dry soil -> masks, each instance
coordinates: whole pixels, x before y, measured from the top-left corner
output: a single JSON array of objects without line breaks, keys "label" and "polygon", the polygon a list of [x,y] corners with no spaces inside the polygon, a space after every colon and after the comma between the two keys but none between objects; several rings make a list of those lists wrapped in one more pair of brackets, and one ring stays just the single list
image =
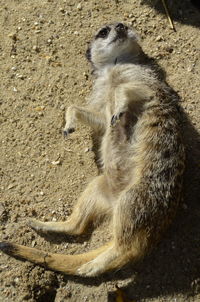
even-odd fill
[{"label": "dry soil", "polygon": [[187,152],[187,168],[185,178],[183,202],[175,222],[157,248],[140,264],[99,278],[87,279],[64,276],[58,273],[51,272],[27,262],[22,262],[2,254],[0,260],[0,301],[5,302],[38,301],[51,302],[71,301],[69,302],[116,301],[115,290],[116,284],[123,289],[129,299],[138,302],[200,302],[199,250],[200,244],[200,141],[198,131],[200,127],[199,85],[200,77],[200,31],[200,14],[187,0],[177,1],[171,7],[171,14],[175,22],[176,32],[170,29],[167,19],[160,4],[155,8],[151,2],[132,0],[118,1],[106,0],[102,1],[88,0],[73,1],[67,0],[0,0],[0,125],[0,218],[1,240],[8,240],[54,252],[69,253],[77,253],[99,246],[108,239],[110,231],[105,223],[87,236],[76,238],[61,236],[42,236],[36,233],[26,225],[26,217],[35,217],[42,220],[65,220],[71,212],[72,206],[91,178],[99,173],[94,158],[90,129],[82,125],[65,141],[62,135],[63,119],[65,110],[71,103],[84,104],[92,86],[92,77],[89,64],[84,57],[88,42],[93,34],[102,24],[117,20],[124,21],[136,28],[141,37],[144,51],[157,62],[166,73],[166,79],[169,84],[181,97],[181,105],[185,112],[182,124]]}]

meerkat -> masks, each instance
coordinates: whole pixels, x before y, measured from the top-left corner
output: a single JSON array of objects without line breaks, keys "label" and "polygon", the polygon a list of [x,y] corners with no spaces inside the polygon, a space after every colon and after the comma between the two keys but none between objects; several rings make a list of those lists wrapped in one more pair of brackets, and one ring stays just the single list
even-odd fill
[{"label": "meerkat", "polygon": [[70,106],[66,113],[66,123],[63,134],[67,137],[75,130],[78,121],[88,124],[101,136],[101,143],[100,150],[102,166],[102,174],[94,178],[80,197],[70,217],[64,222],[43,222],[36,220],[29,220],[29,226],[40,232],[52,232],[79,235],[85,231],[89,223],[104,213],[109,214],[113,232],[112,240],[103,246],[87,253],[73,255],[55,254],[7,242],[1,242],[0,249],[11,256],[22,258],[56,271],[64,273],[89,277],[96,276],[111,270],[119,269],[131,261],[139,261],[161,238],[163,233],[173,220],[179,203],[184,169],[184,147],[182,142],[179,119],[179,111],[177,103],[166,84],[160,81],[154,72],[150,67],[141,64],[142,50],[136,32],[122,23],[114,23],[105,26],[98,31],[91,43],[87,52],[87,57],[92,64],[95,76],[94,88],[87,106],[81,107],[74,105]]}]

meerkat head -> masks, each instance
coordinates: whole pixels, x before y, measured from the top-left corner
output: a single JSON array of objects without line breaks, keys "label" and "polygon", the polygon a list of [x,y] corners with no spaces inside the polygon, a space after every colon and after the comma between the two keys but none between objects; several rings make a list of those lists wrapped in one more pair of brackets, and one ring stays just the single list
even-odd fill
[{"label": "meerkat head", "polygon": [[86,56],[93,65],[95,69],[100,69],[104,67],[109,64],[114,64],[122,62],[130,62],[140,54],[141,49],[139,45],[138,38],[137,34],[131,29],[122,23],[114,23],[112,24],[106,25],[99,30],[92,41],[86,53]]}]

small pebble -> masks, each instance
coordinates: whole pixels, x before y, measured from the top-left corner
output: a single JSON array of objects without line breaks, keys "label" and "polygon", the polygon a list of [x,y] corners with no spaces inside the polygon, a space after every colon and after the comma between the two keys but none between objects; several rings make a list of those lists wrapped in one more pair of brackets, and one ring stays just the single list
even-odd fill
[{"label": "small pebble", "polygon": [[7,36],[10,38],[15,41],[17,40],[17,37],[15,33],[11,33]]},{"label": "small pebble", "polygon": [[156,41],[157,42],[159,42],[163,40],[163,38],[161,36],[157,36]]},{"label": "small pebble", "polygon": [[82,6],[80,2],[77,6],[78,11],[79,10],[82,10]]},{"label": "small pebble", "polygon": [[24,76],[20,74],[16,74],[17,78],[24,79]]},{"label": "small pebble", "polygon": [[39,112],[44,110],[45,108],[45,106],[41,105],[42,106],[38,106],[34,108],[35,110]]},{"label": "small pebble", "polygon": [[62,13],[65,13],[65,10],[62,8],[61,8],[58,10]]},{"label": "small pebble", "polygon": [[60,106],[60,110],[65,110],[65,106],[63,104]]},{"label": "small pebble", "polygon": [[17,276],[14,280],[14,283],[17,283],[15,284],[19,283],[19,278]]},{"label": "small pebble", "polygon": [[193,66],[189,66],[187,69],[188,72],[191,72],[193,70]]},{"label": "small pebble", "polygon": [[58,165],[61,164],[61,161],[59,160],[57,160],[55,161],[50,162],[54,165]]},{"label": "small pebble", "polygon": [[85,71],[83,74],[86,80],[88,80],[89,77],[87,73]]},{"label": "small pebble", "polygon": [[36,45],[34,45],[33,48],[34,51],[38,52],[39,50],[38,46]]}]

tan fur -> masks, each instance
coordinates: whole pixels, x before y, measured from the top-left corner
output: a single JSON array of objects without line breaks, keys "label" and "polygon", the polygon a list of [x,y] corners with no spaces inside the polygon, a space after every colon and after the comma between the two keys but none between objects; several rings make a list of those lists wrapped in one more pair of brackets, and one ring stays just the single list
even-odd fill
[{"label": "tan fur", "polygon": [[79,255],[63,255],[47,253],[33,249],[9,243],[2,243],[0,247],[5,252],[11,255],[27,259],[33,262],[64,273],[88,276],[95,276],[112,269],[118,269],[130,261],[136,261],[145,255],[160,238],[163,232],[174,218],[180,197],[182,178],[184,167],[184,152],[180,132],[178,107],[167,86],[159,81],[150,68],[139,64],[142,51],[138,43],[136,34],[130,29],[116,23],[107,26],[109,32],[106,37],[102,37],[102,31],[97,33],[96,38],[92,41],[88,56],[93,65],[96,78],[93,91],[89,103],[86,107],[70,106],[66,113],[66,124],[64,130],[66,137],[74,130],[78,121],[88,124],[93,128],[96,134],[102,136],[101,148],[100,148],[103,173],[92,181],[82,194],[71,215],[66,222],[42,222],[33,219],[28,223],[33,229],[43,232],[61,232],[73,235],[79,235],[85,231],[89,223],[102,214],[106,214],[110,216],[113,227],[113,240],[108,244],[98,249],[88,253]]}]

